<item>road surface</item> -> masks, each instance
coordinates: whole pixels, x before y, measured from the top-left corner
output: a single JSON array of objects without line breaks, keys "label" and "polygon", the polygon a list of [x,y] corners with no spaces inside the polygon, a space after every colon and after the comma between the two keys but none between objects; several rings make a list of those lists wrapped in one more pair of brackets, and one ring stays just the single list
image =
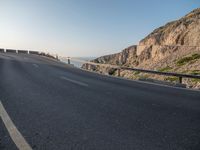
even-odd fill
[{"label": "road surface", "polygon": [[[104,76],[74,68],[49,59],[33,55],[5,53],[0,53],[0,100],[6,112],[13,124],[7,125],[11,123],[0,118],[0,150],[17,150],[17,144],[25,142],[34,150],[200,150],[200,92],[189,90],[149,84]],[[16,135],[16,129],[20,134]],[[10,128],[12,132],[7,131]]]}]

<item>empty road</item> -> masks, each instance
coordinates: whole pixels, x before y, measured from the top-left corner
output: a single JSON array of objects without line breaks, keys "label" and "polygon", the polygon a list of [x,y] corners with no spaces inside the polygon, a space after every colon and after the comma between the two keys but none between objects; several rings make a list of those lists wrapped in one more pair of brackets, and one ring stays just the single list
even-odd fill
[{"label": "empty road", "polygon": [[1,104],[0,111],[1,115],[0,124],[0,150],[13,150],[22,149],[19,145],[25,144],[25,149],[44,150],[200,150],[200,92],[189,90],[156,85],[140,82],[114,78],[93,73],[74,68],[46,58],[33,55],[5,53],[0,53],[0,100]]}]

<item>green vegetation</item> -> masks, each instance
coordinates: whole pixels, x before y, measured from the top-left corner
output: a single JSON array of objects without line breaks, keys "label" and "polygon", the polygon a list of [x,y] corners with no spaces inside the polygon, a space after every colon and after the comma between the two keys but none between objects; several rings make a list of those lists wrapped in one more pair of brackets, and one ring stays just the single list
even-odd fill
[{"label": "green vegetation", "polygon": [[168,66],[163,68],[158,69],[158,71],[163,72],[168,72],[172,69],[174,69],[172,67]]},{"label": "green vegetation", "polygon": [[174,82],[179,80],[178,77],[168,77],[163,80],[167,81]]},{"label": "green vegetation", "polygon": [[196,83],[200,82],[200,79],[192,79],[192,82]]},{"label": "green vegetation", "polygon": [[142,73],[139,71],[134,71],[134,73],[132,75],[132,79],[145,79],[149,78],[149,75],[144,73]]},{"label": "green vegetation", "polygon": [[196,75],[200,75],[200,70],[184,70],[186,71],[182,71],[181,73],[186,74]]},{"label": "green vegetation", "polygon": [[136,75],[140,74],[140,71],[136,71],[135,70],[134,75]]},{"label": "green vegetation", "polygon": [[[200,70],[193,70],[189,72],[189,74],[196,75],[200,75]],[[195,83],[196,83],[200,82],[200,79],[192,79],[191,81]]]},{"label": "green vegetation", "polygon": [[189,74],[196,75],[200,75],[200,70],[193,70],[189,72]]},{"label": "green vegetation", "polygon": [[194,60],[200,59],[200,54],[196,54],[198,53],[194,54],[190,56],[184,57],[180,59],[175,63],[179,66],[180,66],[184,65]]},{"label": "green vegetation", "polygon": [[[183,71],[180,73],[187,74],[196,75],[200,75],[200,70],[190,70],[188,71]],[[196,84],[196,83],[200,82],[200,79],[190,79],[192,82]]]}]

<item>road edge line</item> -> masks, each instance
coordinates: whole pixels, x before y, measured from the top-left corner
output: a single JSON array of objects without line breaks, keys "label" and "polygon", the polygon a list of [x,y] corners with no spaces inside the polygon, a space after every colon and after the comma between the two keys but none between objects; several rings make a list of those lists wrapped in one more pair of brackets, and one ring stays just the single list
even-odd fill
[{"label": "road edge line", "polygon": [[10,136],[13,141],[19,150],[32,150],[31,146],[30,146],[22,135],[14,124],[13,122],[6,111],[1,101],[0,102],[0,116]]}]

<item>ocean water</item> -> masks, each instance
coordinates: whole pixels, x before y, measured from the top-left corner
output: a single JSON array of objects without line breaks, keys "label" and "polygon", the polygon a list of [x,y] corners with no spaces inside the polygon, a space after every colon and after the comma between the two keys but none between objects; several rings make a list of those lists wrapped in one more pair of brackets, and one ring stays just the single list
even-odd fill
[{"label": "ocean water", "polygon": [[[86,62],[94,59],[97,57],[74,57],[70,59],[70,64],[72,64],[76,67],[81,68],[81,66]],[[61,60],[64,61],[65,63],[69,63],[68,62],[67,60]]]}]

